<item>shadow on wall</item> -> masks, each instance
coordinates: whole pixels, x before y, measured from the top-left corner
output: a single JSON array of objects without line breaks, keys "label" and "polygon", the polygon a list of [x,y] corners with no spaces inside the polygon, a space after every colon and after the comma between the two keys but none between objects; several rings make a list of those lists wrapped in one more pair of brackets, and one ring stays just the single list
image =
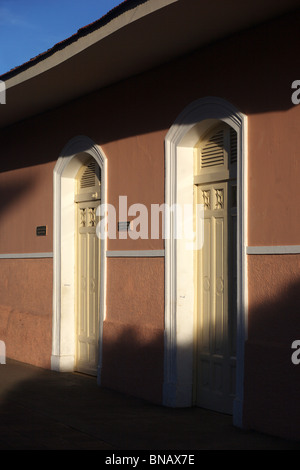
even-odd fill
[{"label": "shadow on wall", "polygon": [[[7,180],[7,177],[5,173],[1,174],[0,172],[1,181],[0,186],[0,216],[6,212],[13,210],[18,212],[18,201],[20,201],[25,194],[31,191],[35,184],[35,179],[29,175],[24,178],[24,174],[19,178],[15,178],[14,181]],[[22,227],[20,227],[20,235],[22,231]]]},{"label": "shadow on wall", "polygon": [[[289,110],[294,107],[292,100],[292,83],[298,79],[299,64],[296,49],[298,38],[300,11],[280,18],[269,24],[264,24],[210,45],[192,54],[169,63],[78,99],[59,108],[17,124],[0,132],[4,155],[9,152],[11,158],[3,160],[1,168],[6,170],[25,167],[56,160],[65,144],[76,135],[87,135],[101,146],[139,135],[161,131],[165,134],[182,110],[193,101],[206,96],[215,96],[225,99],[247,116]],[[25,150],[26,158],[22,158]]]},{"label": "shadow on wall", "polygon": [[103,325],[103,363],[101,383],[103,386],[138,397],[142,397],[154,403],[162,403],[163,370],[164,360],[164,334],[163,330],[155,329],[148,327],[134,326],[123,324],[119,322],[111,322],[105,321]]},{"label": "shadow on wall", "polygon": [[[300,260],[294,257],[282,259],[280,267],[274,265],[278,262],[276,255],[272,261],[268,258],[268,269],[258,265],[256,278],[254,270],[250,283],[252,288],[250,297],[248,335],[245,350],[245,371],[244,424],[246,428],[285,438],[300,441],[300,365],[292,363],[292,355],[295,351],[291,344],[300,337]],[[151,340],[147,342],[141,330],[125,325],[106,322],[104,326],[105,340],[103,354],[104,363],[103,374],[103,386],[136,396],[141,396],[160,404],[161,388],[163,381],[163,332],[158,330]]]},{"label": "shadow on wall", "polygon": [[290,439],[300,440],[300,365],[294,364],[291,357],[295,351],[292,347],[292,343],[300,338],[300,277],[292,282],[286,283],[275,278],[277,274],[274,270],[273,275],[275,280],[268,285],[267,277],[263,283],[257,278],[255,282],[256,288],[255,295],[261,302],[249,302],[249,314],[248,339],[245,346],[245,387],[244,410],[244,423],[246,427]]}]

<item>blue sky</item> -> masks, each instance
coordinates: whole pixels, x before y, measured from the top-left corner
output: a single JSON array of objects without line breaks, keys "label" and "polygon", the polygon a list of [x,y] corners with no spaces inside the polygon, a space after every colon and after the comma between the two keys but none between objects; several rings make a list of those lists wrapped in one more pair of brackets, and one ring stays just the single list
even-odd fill
[{"label": "blue sky", "polygon": [[122,2],[122,0],[0,0],[0,75],[19,65],[20,65],[50,48],[55,44],[71,36],[80,28],[96,20]]}]

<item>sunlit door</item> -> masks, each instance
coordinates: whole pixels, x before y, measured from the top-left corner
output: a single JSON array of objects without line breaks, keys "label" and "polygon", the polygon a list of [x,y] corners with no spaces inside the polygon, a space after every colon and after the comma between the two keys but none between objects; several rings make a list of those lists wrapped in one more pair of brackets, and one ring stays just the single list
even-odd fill
[{"label": "sunlit door", "polygon": [[[230,147],[226,145],[227,130],[225,127],[222,139],[216,140],[213,146],[210,141],[209,154],[206,150],[211,165],[218,160],[213,156],[218,154],[218,159],[225,167],[224,171],[215,172],[219,177],[223,175],[229,179],[196,185],[197,203],[204,205],[204,243],[202,249],[197,252],[197,309],[196,322],[197,326],[196,337],[196,405],[224,413],[232,413],[235,394],[236,354],[235,348],[236,340],[236,196],[235,180],[229,178],[230,174],[226,169],[230,166]],[[210,174],[210,180],[215,179]]]},{"label": "sunlit door", "polygon": [[100,305],[100,241],[96,234],[97,216],[97,209],[99,202],[100,193],[95,188],[96,168],[93,160],[90,165],[88,165],[80,172],[76,199],[77,213],[77,232],[76,236],[77,258],[76,269],[77,273],[76,332],[76,369],[81,372],[87,373],[91,375],[96,375],[99,355],[99,327]]}]

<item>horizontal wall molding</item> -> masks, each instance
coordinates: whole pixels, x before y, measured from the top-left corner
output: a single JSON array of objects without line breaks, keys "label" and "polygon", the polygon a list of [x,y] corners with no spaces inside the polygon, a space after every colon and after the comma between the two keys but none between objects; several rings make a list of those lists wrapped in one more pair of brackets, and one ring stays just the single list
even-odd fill
[{"label": "horizontal wall molding", "polygon": [[111,250],[106,252],[106,256],[109,257],[164,257],[165,253],[165,250],[117,250],[113,251]]},{"label": "horizontal wall molding", "polygon": [[[165,250],[111,250],[106,252],[106,256],[109,257],[165,257]],[[16,253],[0,254],[0,259],[26,259],[47,258],[53,258],[53,252],[45,252],[43,253]]]},{"label": "horizontal wall molding", "polygon": [[[280,254],[300,254],[300,245],[283,245],[281,246],[248,246],[246,249],[246,253],[249,255],[258,255],[265,254],[263,255]],[[107,257],[165,257],[165,250],[109,250],[105,252]],[[53,258],[53,252],[45,252],[41,253],[16,253],[0,254],[0,259],[25,259],[48,258]]]},{"label": "horizontal wall molding", "polygon": [[46,252],[42,253],[14,253],[4,254],[0,254],[0,259],[27,259],[46,258],[53,258],[53,253],[51,252]]},{"label": "horizontal wall molding", "polygon": [[275,255],[296,254],[300,254],[300,245],[284,245],[280,246],[248,246],[245,252],[249,255]]}]

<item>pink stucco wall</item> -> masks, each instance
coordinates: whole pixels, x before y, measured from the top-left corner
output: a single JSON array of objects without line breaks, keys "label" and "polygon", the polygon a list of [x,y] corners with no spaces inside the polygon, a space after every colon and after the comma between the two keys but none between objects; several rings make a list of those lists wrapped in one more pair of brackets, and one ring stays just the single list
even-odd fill
[{"label": "pink stucco wall", "polygon": [[290,360],[295,349],[291,348],[293,341],[300,339],[300,325],[299,321],[300,301],[300,255],[253,255],[248,257],[249,283],[249,316],[248,339],[246,344],[245,367],[245,403],[244,424],[249,428],[259,429],[263,432],[282,436],[286,438],[299,438],[300,406],[299,402],[300,386],[299,378],[300,368]]},{"label": "pink stucco wall", "polygon": [[0,337],[5,342],[7,357],[23,362],[50,369],[50,359],[52,339],[52,260],[46,259],[1,259],[0,264]]},{"label": "pink stucco wall", "polygon": [[124,258],[113,258],[108,260],[107,288],[107,316],[104,323],[103,368],[102,381],[103,385],[112,386],[118,390],[142,397],[161,404],[162,396],[164,337],[164,262],[162,258]]}]

